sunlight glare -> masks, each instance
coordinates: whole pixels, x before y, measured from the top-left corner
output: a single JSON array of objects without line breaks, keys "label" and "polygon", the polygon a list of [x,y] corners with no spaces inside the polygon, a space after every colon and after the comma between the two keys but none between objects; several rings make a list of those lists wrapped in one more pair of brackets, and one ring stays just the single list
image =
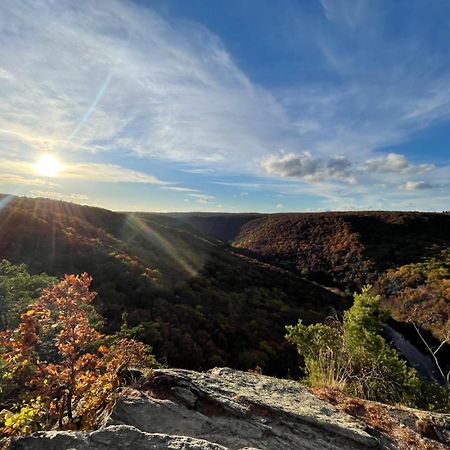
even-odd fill
[{"label": "sunlight glare", "polygon": [[39,175],[47,177],[54,177],[58,176],[63,169],[62,165],[56,157],[50,154],[43,154],[34,166],[35,170]]}]

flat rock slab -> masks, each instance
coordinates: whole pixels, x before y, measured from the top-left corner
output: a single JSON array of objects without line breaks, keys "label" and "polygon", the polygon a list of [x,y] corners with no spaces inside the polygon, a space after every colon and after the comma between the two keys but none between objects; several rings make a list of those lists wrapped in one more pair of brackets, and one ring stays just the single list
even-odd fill
[{"label": "flat rock slab", "polygon": [[146,433],[131,426],[122,425],[120,426],[109,426],[101,430],[90,432],[49,431],[35,433],[28,437],[18,439],[11,444],[10,448],[17,450],[101,450],[126,449],[141,450],[227,450],[226,448],[217,444],[198,439],[182,436],[173,436],[157,433]]},{"label": "flat rock slab", "polygon": [[205,373],[182,370],[155,370],[144,391],[129,391],[120,397],[109,418],[108,424],[129,424],[147,432],[158,432],[173,435],[182,435],[194,437],[217,443],[231,449],[253,448],[274,450],[301,449],[309,450],[370,449],[378,447],[378,440],[366,432],[363,425],[350,416],[319,399],[297,382],[221,368]]},{"label": "flat rock slab", "polygon": [[[46,449],[50,450],[125,449],[150,449],[265,450],[329,450],[410,449],[410,438],[403,442],[391,437],[387,431],[375,426],[369,428],[365,422],[350,415],[344,410],[320,399],[296,381],[283,380],[224,368],[202,373],[178,369],[168,369],[154,370],[150,377],[139,381],[139,389],[128,387],[124,388],[101,430],[90,432],[74,432],[54,431],[37,433],[14,440],[8,448],[20,450]],[[447,429],[449,417],[443,415],[441,419],[445,422],[441,427],[440,445],[436,440],[427,441],[421,448],[431,450],[446,448],[446,438],[442,431]],[[408,420],[397,420],[400,436],[414,429],[416,413],[409,413]],[[386,417],[386,421],[391,420],[389,407],[380,404]]]}]

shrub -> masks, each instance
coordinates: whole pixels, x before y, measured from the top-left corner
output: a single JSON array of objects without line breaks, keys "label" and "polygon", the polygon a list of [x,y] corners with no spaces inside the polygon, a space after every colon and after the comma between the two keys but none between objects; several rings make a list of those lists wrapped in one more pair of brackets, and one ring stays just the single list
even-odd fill
[{"label": "shrub", "polygon": [[449,394],[439,386],[426,383],[418,377],[417,372],[406,363],[394,349],[389,346],[381,335],[384,323],[389,314],[379,308],[380,297],[371,294],[369,285],[363,289],[361,294],[355,294],[353,306],[345,312],[343,323],[336,319],[324,324],[304,325],[300,320],[296,326],[287,326],[287,339],[296,345],[298,352],[304,358],[306,375],[305,382],[312,387],[335,387],[353,396],[389,403],[402,403],[407,405],[440,409],[444,409]]}]

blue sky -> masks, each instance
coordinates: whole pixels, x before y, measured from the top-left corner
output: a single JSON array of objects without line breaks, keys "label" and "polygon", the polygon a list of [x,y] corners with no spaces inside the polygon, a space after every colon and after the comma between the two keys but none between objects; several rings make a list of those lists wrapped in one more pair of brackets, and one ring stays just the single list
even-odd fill
[{"label": "blue sky", "polygon": [[[449,210],[450,193],[450,59],[447,52],[450,39],[450,1],[285,0],[281,2],[262,0],[229,1],[211,0],[76,0],[7,0],[0,2],[0,192],[62,199],[119,210],[162,211],[258,211],[265,212],[380,209],[393,210]],[[58,159],[62,169],[54,176],[36,169],[36,162],[47,153]]]}]

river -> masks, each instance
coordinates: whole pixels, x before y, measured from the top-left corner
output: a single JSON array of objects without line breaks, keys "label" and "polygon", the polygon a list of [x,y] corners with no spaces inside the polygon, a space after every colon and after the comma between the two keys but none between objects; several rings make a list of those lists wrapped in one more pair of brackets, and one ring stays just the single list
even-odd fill
[{"label": "river", "polygon": [[443,384],[442,378],[431,356],[426,355],[422,352],[399,332],[386,324],[385,331],[394,346],[408,361],[417,371],[421,376],[439,383]]}]

